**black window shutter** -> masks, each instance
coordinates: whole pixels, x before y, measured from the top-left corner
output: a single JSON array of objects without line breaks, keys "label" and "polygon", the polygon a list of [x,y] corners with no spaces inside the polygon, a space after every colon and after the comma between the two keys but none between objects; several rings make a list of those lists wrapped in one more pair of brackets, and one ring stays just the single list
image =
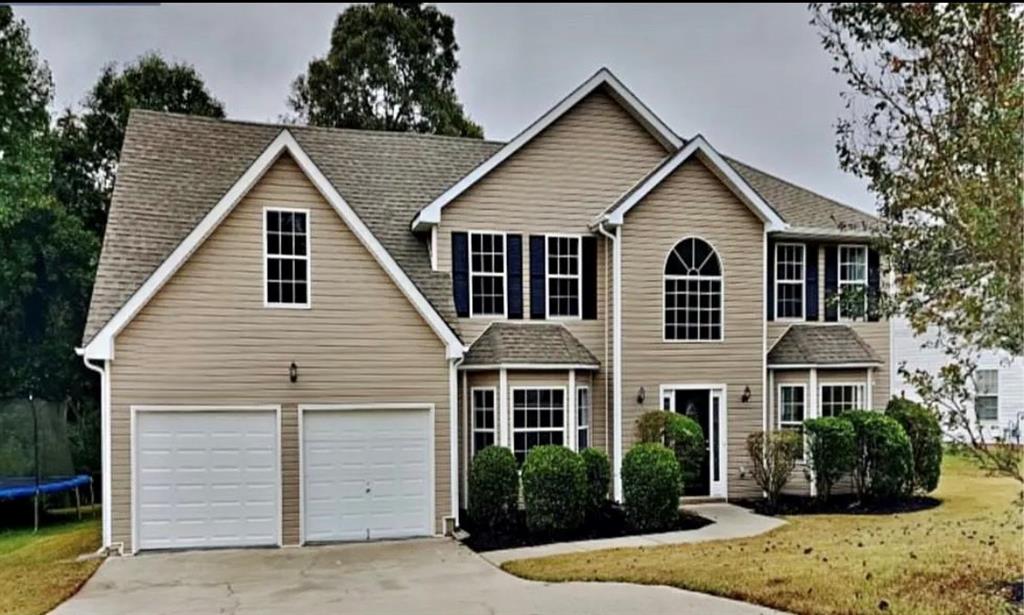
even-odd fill
[{"label": "black window shutter", "polygon": [[530,235],[530,285],[531,319],[544,319],[546,312],[545,247],[545,236]]},{"label": "black window shutter", "polygon": [[879,321],[879,306],[878,306],[880,295],[880,258],[879,253],[876,249],[868,248],[868,311],[867,316],[869,321]]},{"label": "black window shutter", "polygon": [[838,320],[838,247],[834,245],[824,246],[825,254],[825,321],[834,322]]},{"label": "black window shutter", "polygon": [[453,296],[457,317],[469,317],[469,303],[470,299],[469,278],[468,234],[464,232],[455,232],[451,234],[452,252]]},{"label": "black window shutter", "polygon": [[768,255],[767,260],[767,290],[766,294],[767,310],[767,320],[770,321],[774,320],[775,308],[775,276],[776,272],[775,261],[775,243],[769,240],[767,251]]},{"label": "black window shutter", "polygon": [[582,258],[582,287],[581,310],[583,319],[591,320],[597,318],[597,238],[593,236],[584,236],[582,240],[581,250]]},{"label": "black window shutter", "polygon": [[808,244],[805,246],[806,254],[805,287],[805,318],[809,321],[818,321],[818,246],[815,244]]},{"label": "black window shutter", "polygon": [[512,319],[523,319],[523,287],[522,264],[522,236],[510,234],[506,236],[507,246],[507,272],[508,288],[507,292],[508,306],[507,318]]}]

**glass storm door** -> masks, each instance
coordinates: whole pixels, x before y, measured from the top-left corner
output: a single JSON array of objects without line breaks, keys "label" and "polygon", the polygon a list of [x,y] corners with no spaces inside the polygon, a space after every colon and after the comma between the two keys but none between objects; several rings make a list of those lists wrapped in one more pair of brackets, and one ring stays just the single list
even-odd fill
[{"label": "glass storm door", "polygon": [[723,395],[721,389],[703,389],[680,387],[665,387],[662,393],[662,409],[683,414],[693,419],[700,425],[705,437],[706,454],[696,480],[684,486],[684,496],[695,497],[726,497],[725,465],[727,457],[725,448]]}]

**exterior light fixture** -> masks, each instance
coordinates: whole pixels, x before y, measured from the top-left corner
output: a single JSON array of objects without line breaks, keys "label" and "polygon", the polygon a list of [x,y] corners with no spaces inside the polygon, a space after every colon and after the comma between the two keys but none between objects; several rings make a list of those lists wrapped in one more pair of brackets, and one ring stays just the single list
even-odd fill
[{"label": "exterior light fixture", "polygon": [[292,362],[289,368],[289,378],[290,382],[295,383],[298,378],[298,367],[296,363]]},{"label": "exterior light fixture", "polygon": [[637,397],[637,404],[643,404],[646,397],[646,393],[645,389],[642,385],[638,390]]},{"label": "exterior light fixture", "polygon": [[741,397],[741,401],[745,403],[749,401],[752,395],[750,387],[746,386],[743,392]]}]

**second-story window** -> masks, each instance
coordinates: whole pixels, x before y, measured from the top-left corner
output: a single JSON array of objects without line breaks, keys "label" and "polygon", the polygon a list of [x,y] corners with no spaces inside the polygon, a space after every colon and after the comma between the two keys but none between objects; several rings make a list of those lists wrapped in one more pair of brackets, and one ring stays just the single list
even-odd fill
[{"label": "second-story window", "polygon": [[580,269],[580,237],[547,236],[547,317],[561,317],[578,318],[580,313],[581,278]]},{"label": "second-story window", "polygon": [[506,279],[505,238],[504,234],[470,233],[469,269],[471,296],[471,316],[504,316],[506,312]]},{"label": "second-story window", "polygon": [[717,341],[723,339],[723,304],[722,300],[723,280],[721,264],[715,250],[706,242],[697,238],[687,238],[679,242],[668,255],[664,271],[664,340],[669,341]]},{"label": "second-story window", "polygon": [[287,209],[266,209],[264,213],[265,243],[265,305],[269,307],[309,307],[309,242],[308,211]]},{"label": "second-story window", "polygon": [[776,253],[776,316],[780,319],[804,319],[805,248],[804,244],[792,244],[780,243],[775,245]]},{"label": "second-story window", "polygon": [[868,282],[868,251],[867,246],[838,246],[838,313],[840,318],[853,318],[862,317],[866,314]]}]

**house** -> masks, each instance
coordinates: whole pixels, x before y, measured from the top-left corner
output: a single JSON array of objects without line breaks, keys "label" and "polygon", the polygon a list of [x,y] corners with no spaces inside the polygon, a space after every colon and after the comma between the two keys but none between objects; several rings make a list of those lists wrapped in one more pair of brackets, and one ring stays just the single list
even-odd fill
[{"label": "house", "polygon": [[104,487],[103,544],[125,550],[307,543],[441,534],[455,524],[467,498],[467,466],[475,451],[493,443],[511,448],[520,461],[531,447],[549,443],[605,449],[613,461],[614,497],[621,500],[619,471],[641,413],[661,409],[688,413],[702,424],[709,446],[702,480],[687,487],[687,496],[701,498],[759,497],[744,444],[749,434],[764,429],[797,429],[801,418],[884,404],[890,393],[889,326],[868,310],[880,282],[879,259],[867,243],[874,218],[722,155],[704,137],[680,138],[608,71],[603,68],[508,143],[446,137],[243,123],[149,112],[131,113],[82,349],[85,362],[101,375]]},{"label": "house", "polygon": [[[977,371],[974,378],[975,398],[966,410],[973,425],[972,431],[986,442],[993,443],[999,441],[1021,443],[1024,436],[1024,358],[999,351],[985,351],[977,355]],[[935,344],[938,332],[932,328],[921,335],[916,335],[906,318],[895,318],[893,322],[893,346],[892,379],[895,395],[919,401],[921,397],[911,382],[904,375],[901,368],[912,374],[920,369],[936,376],[949,359]],[[949,425],[943,425],[948,440],[961,440],[967,437],[962,429],[951,429]]]}]

